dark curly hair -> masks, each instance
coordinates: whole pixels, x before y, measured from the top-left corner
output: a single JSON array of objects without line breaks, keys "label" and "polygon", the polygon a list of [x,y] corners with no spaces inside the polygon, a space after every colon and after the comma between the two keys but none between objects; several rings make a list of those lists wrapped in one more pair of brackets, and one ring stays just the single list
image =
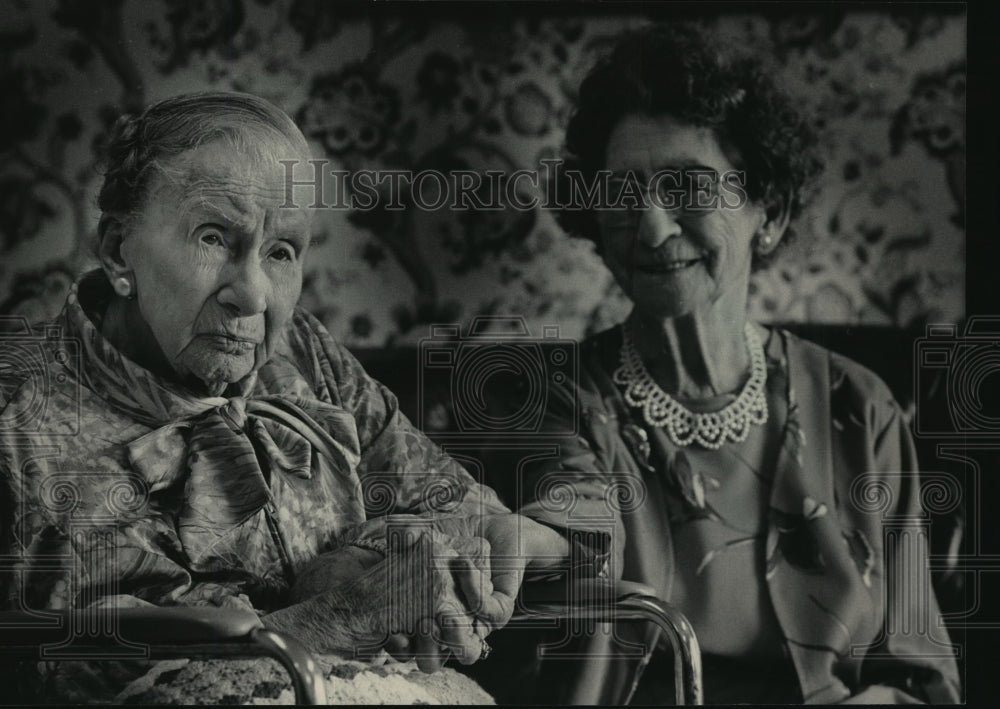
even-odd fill
[{"label": "dark curly hair", "polygon": [[[581,84],[576,110],[568,123],[565,143],[567,167],[578,170],[588,185],[605,166],[605,150],[612,130],[629,114],[668,115],[695,126],[711,128],[732,161],[746,173],[745,188],[750,199],[767,206],[777,198],[788,199],[792,220],[799,214],[811,183],[822,169],[816,132],[797,110],[792,100],[779,90],[760,61],[749,57],[727,58],[696,27],[686,24],[649,26],[623,34],[609,55],[597,62]],[[593,211],[568,207],[557,213],[560,224],[569,234],[592,240],[600,251],[599,227]],[[775,253],[764,257],[754,252],[753,268],[762,267]],[[790,229],[780,246],[787,245],[793,235]]]}]

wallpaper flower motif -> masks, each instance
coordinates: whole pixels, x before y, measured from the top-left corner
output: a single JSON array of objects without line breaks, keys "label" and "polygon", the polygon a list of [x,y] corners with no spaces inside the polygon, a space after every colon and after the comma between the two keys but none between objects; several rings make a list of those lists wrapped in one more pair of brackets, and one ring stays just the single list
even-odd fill
[{"label": "wallpaper flower motif", "polygon": [[[539,160],[558,155],[579,82],[619,30],[648,21],[647,17],[584,12],[573,6],[554,6],[550,12],[520,12],[517,6],[478,6],[476,12],[427,13],[303,0],[113,0],[101,4],[13,0],[0,31],[0,95],[10,110],[1,119],[0,312],[46,313],[55,306],[46,278],[88,267],[96,224],[95,197],[101,181],[95,157],[115,115],[182,91],[219,88],[253,92],[272,100],[298,120],[316,156],[330,159],[330,169],[467,170],[476,172],[538,170],[537,184],[519,183],[518,195],[545,194],[546,176]],[[702,23],[729,43],[770,53],[784,82],[825,125],[828,167],[816,198],[798,221],[799,242],[752,281],[751,313],[762,320],[916,325],[960,319],[964,314],[965,15],[939,8],[862,12],[733,14],[706,16]],[[321,210],[302,301],[348,344],[377,345],[426,337],[429,322],[464,321],[485,314],[524,315],[533,331],[555,323],[567,337],[579,337],[621,320],[629,305],[587,243],[566,237],[546,210],[417,209],[406,188],[398,196],[405,210]]]},{"label": "wallpaper flower motif", "polygon": [[338,72],[320,75],[313,80],[308,103],[302,107],[297,116],[300,127],[307,136],[319,140],[330,156],[344,157],[355,153],[372,158],[383,148],[399,116],[399,100],[395,89],[380,83],[363,65],[350,65]]}]

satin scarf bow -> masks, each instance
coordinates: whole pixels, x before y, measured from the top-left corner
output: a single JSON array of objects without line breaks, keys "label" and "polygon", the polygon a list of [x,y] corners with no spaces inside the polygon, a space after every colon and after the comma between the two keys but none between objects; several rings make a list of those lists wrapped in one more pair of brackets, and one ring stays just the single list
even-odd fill
[{"label": "satin scarf bow", "polygon": [[358,438],[354,418],[345,410],[323,402],[292,397],[266,397],[248,400],[240,396],[229,399],[203,399],[204,411],[158,428],[127,445],[130,464],[145,479],[150,494],[163,490],[185,478],[183,501],[177,518],[178,536],[194,570],[211,558],[214,546],[237,526],[274,501],[268,480],[277,475],[288,475],[310,480],[316,455],[324,456],[330,468],[347,478],[353,475],[360,458]]}]

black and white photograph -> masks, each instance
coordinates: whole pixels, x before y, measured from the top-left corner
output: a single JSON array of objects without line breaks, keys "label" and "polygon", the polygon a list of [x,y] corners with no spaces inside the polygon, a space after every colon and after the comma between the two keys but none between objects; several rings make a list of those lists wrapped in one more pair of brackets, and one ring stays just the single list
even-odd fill
[{"label": "black and white photograph", "polygon": [[0,704],[884,705],[977,703],[991,697],[1000,614],[1000,536],[990,513],[1000,488],[1000,309],[987,242],[999,216],[990,171],[998,162],[989,22],[963,2],[335,2],[331,0],[0,0]]}]

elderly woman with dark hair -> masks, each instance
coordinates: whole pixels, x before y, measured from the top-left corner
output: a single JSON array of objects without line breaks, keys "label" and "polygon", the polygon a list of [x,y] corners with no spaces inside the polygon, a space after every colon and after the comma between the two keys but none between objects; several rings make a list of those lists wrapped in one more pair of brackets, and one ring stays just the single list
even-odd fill
[{"label": "elderly woman with dark hair", "polygon": [[[0,373],[0,494],[4,556],[23,560],[3,581],[6,606],[32,609],[116,607],[147,604],[232,606],[255,610],[266,627],[289,632],[315,651],[347,654],[384,647],[398,658],[416,657],[421,670],[435,671],[450,653],[469,664],[489,650],[484,637],[508,620],[526,566],[557,563],[568,553],[567,540],[551,529],[512,513],[409,423],[390,392],[368,375],[310,314],[296,309],[310,240],[310,209],[294,203],[281,161],[310,159],[306,140],[288,116],[264,100],[243,94],[211,93],[172,97],[118,122],[110,139],[105,182],[100,194],[99,255],[101,267],[78,280],[58,321],[58,338],[39,341],[39,361],[22,371]],[[42,555],[68,559],[66,570],[31,563]],[[428,598],[427,605],[397,601]]]},{"label": "elderly woman with dark hair", "polygon": [[[588,339],[581,348],[581,379],[551,396],[548,414],[552,430],[565,431],[578,420],[581,436],[561,441],[560,457],[534,465],[525,514],[562,523],[607,516],[610,491],[628,486],[638,498],[615,507],[614,574],[651,585],[690,618],[703,652],[708,703],[955,702],[960,697],[956,666],[930,585],[925,557],[888,546],[900,537],[883,535],[883,519],[916,525],[922,516],[914,447],[900,410],[883,382],[860,365],[777,329],[747,320],[749,277],[785,245],[809,183],[819,170],[814,133],[792,103],[753,60],[724,57],[694,29],[653,26],[627,34],[583,81],[565,144],[587,184],[607,177],[608,203],[596,209],[565,209],[561,219],[570,233],[590,239],[634,307],[624,323]],[[630,675],[615,670],[612,649],[595,639],[574,700],[599,700]],[[669,697],[670,673],[657,653],[633,699],[659,704]],[[567,485],[576,490],[573,505],[564,505]]]}]

